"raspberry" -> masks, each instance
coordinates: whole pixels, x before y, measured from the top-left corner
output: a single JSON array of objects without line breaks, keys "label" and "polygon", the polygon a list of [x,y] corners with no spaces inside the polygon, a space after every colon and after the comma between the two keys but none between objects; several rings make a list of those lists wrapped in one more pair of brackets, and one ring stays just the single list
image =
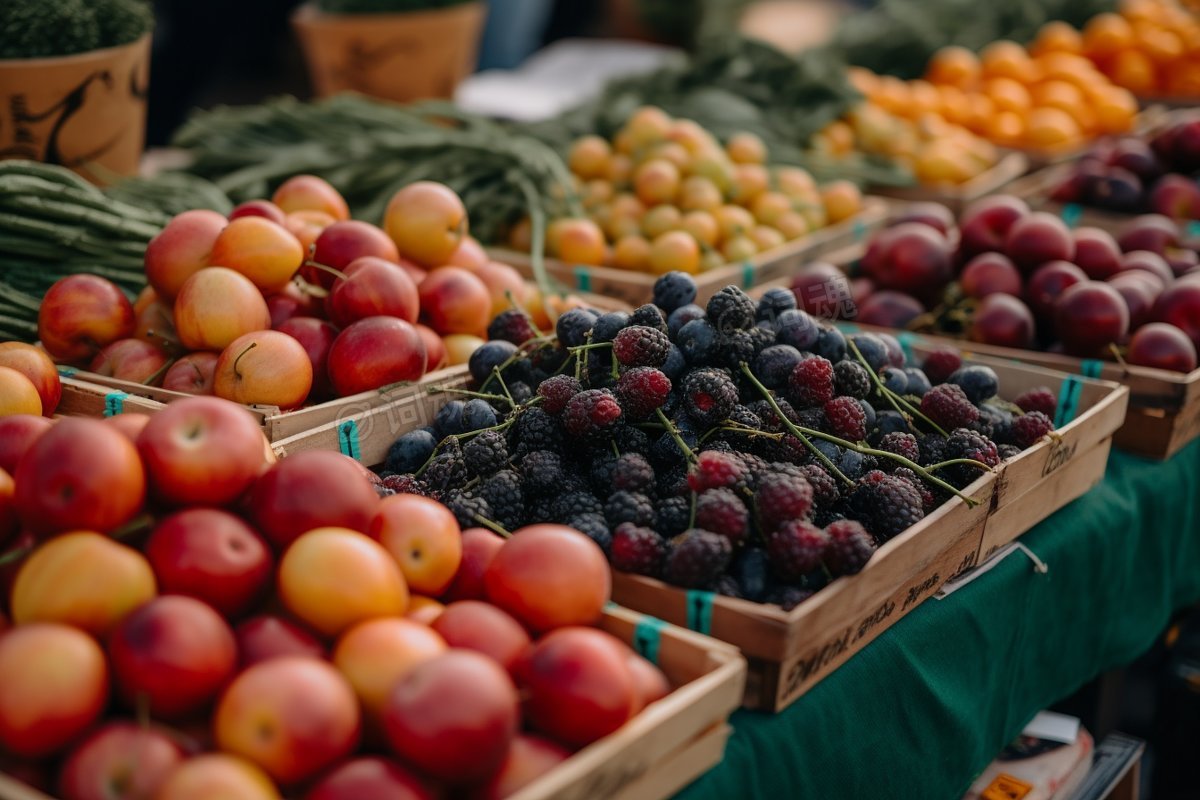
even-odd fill
[{"label": "raspberry", "polygon": [[488,519],[492,516],[492,510],[486,500],[478,496],[457,491],[449,494],[443,500],[444,505],[453,513],[460,527],[464,529],[471,527],[479,527],[480,523],[477,518]]},{"label": "raspberry", "polygon": [[745,484],[748,477],[748,471],[742,459],[735,455],[709,450],[698,454],[697,462],[687,478],[688,484],[694,492],[700,493],[717,488],[733,488]]},{"label": "raspberry", "polygon": [[585,513],[577,516],[569,520],[564,524],[583,533],[591,539],[607,553],[611,547],[612,535],[603,516],[597,513]]},{"label": "raspberry", "polygon": [[812,509],[813,497],[813,490],[805,479],[781,474],[768,474],[759,480],[754,499],[758,514],[759,524],[764,532],[774,531],[786,522],[807,519]]},{"label": "raspberry", "polygon": [[856,443],[866,438],[866,416],[860,401],[854,398],[844,396],[835,398],[825,403],[824,410],[832,434]]},{"label": "raspberry", "polygon": [[665,317],[661,309],[653,304],[645,304],[635,309],[630,315],[629,325],[636,326],[645,326],[659,331],[666,334],[668,330]]},{"label": "raspberry", "polygon": [[548,378],[538,386],[537,393],[543,400],[541,407],[548,413],[552,415],[558,415],[564,410],[569,400],[582,389],[580,382],[573,376],[562,374]]},{"label": "raspberry", "polygon": [[628,367],[659,367],[666,361],[669,351],[670,341],[664,332],[643,325],[636,325],[625,328],[618,333],[613,342],[612,352],[622,365]]},{"label": "raspberry", "polygon": [[683,405],[688,414],[703,428],[708,428],[725,419],[738,402],[738,390],[731,378],[721,370],[709,368],[695,369],[683,381]]},{"label": "raspberry", "polygon": [[900,533],[924,517],[923,502],[920,492],[909,481],[876,470],[869,472],[860,479],[848,497],[847,508],[848,517],[860,521],[878,542],[885,541]]},{"label": "raspberry", "polygon": [[573,396],[568,403],[563,413],[563,426],[567,433],[577,437],[594,440],[606,437],[622,419],[622,410],[617,400],[610,391],[593,389],[583,391]]},{"label": "raspberry", "polygon": [[920,411],[944,429],[962,428],[974,423],[979,417],[978,409],[971,403],[961,388],[953,384],[941,384],[933,387],[921,400]]},{"label": "raspberry", "polygon": [[641,526],[649,526],[654,524],[656,517],[655,509],[652,501],[646,495],[622,490],[613,493],[604,504],[604,516],[610,528],[614,528],[626,522]]},{"label": "raspberry", "polygon": [[[915,463],[920,463],[920,448],[916,438],[912,434],[900,432],[893,432],[884,435],[880,441],[877,449],[904,457]],[[885,465],[895,466],[896,462],[885,459],[881,459]]]},{"label": "raspberry", "polygon": [[519,309],[506,309],[499,314],[487,325],[487,339],[492,340],[500,340],[507,341],[515,345],[520,345],[538,336],[538,332],[535,327],[531,318],[527,313]]},{"label": "raspberry", "polygon": [[622,374],[616,385],[616,394],[629,417],[633,419],[643,419],[650,416],[657,409],[663,406],[669,396],[672,386],[670,379],[660,370],[652,367],[635,367]]},{"label": "raspberry", "polygon": [[509,458],[506,442],[504,435],[497,431],[484,431],[473,438],[463,446],[463,455],[468,469],[474,477],[480,477],[490,475],[502,469],[507,465]]},{"label": "raspberry", "polygon": [[824,468],[816,464],[807,464],[796,468],[812,488],[814,504],[819,507],[831,507],[837,502],[840,496],[836,479]]},{"label": "raspberry", "polygon": [[557,420],[542,409],[534,407],[521,412],[513,427],[518,445],[516,451],[519,455],[538,450],[547,450],[555,452],[562,452],[562,433]]},{"label": "raspberry", "polygon": [[647,458],[637,453],[625,453],[616,460],[612,474],[611,491],[618,491],[622,490],[650,494],[655,488],[655,473]]},{"label": "raspberry", "polygon": [[[996,445],[991,440],[976,432],[968,429],[960,428],[953,431],[946,441],[945,460],[970,459],[981,462],[988,467],[993,467],[999,464],[1000,460]],[[967,485],[982,474],[982,469],[968,464],[956,464],[945,468],[950,482],[960,488]]]},{"label": "raspberry", "polygon": [[718,331],[727,333],[736,330],[743,330],[751,327],[755,320],[756,304],[742,289],[729,284],[714,294],[707,303],[706,312],[708,320]]},{"label": "raspberry", "polygon": [[561,491],[565,477],[561,457],[556,453],[548,451],[538,450],[528,454],[521,460],[521,468],[525,478],[525,484],[526,490],[533,494],[549,495]]},{"label": "raspberry", "polygon": [[691,516],[691,499],[686,496],[671,496],[657,504],[656,521],[653,528],[666,537],[671,537],[681,533],[688,528]]},{"label": "raspberry", "polygon": [[603,514],[603,506],[600,500],[589,492],[582,490],[566,492],[554,500],[552,504],[552,516],[558,521],[564,524],[577,516],[590,513]]},{"label": "raspberry", "polygon": [[429,491],[424,482],[410,474],[393,475],[382,478],[382,483],[384,487],[397,494],[405,493],[423,496],[429,496]]},{"label": "raspberry", "polygon": [[717,488],[703,492],[696,498],[695,522],[697,526],[724,536],[736,545],[743,541],[749,534],[749,513],[745,505],[730,488]]},{"label": "raspberry", "polygon": [[658,576],[666,550],[666,543],[654,530],[629,523],[625,523],[618,526],[613,534],[610,549],[610,559],[613,567],[618,570],[654,577]]},{"label": "raspberry", "polygon": [[826,553],[825,562],[834,576],[857,574],[868,561],[876,549],[876,545],[862,525],[854,520],[843,520],[829,524],[825,530],[829,538],[829,545]]},{"label": "raspberry", "polygon": [[834,381],[837,395],[846,395],[860,399],[866,398],[872,389],[872,382],[867,371],[860,363],[853,361],[841,361],[834,365]]},{"label": "raspberry", "polygon": [[1028,390],[1017,397],[1014,403],[1025,412],[1039,411],[1052,419],[1057,411],[1057,399],[1048,387],[1043,386]]},{"label": "raspberry", "polygon": [[525,505],[521,477],[513,470],[506,469],[498,472],[482,481],[477,490],[479,496],[486,500],[494,515],[493,519],[503,527],[511,531],[522,526],[525,522]]},{"label": "raspberry", "polygon": [[679,271],[672,271],[662,275],[655,281],[652,291],[653,302],[665,313],[669,314],[678,308],[693,303],[697,294],[697,287],[695,281],[689,274]]},{"label": "raspberry", "polygon": [[663,575],[667,582],[686,588],[706,588],[725,570],[731,558],[732,548],[730,541],[722,535],[693,527],[671,540],[671,545],[665,560]]},{"label": "raspberry", "polygon": [[810,406],[823,405],[834,398],[834,367],[828,360],[818,356],[815,356],[801,361],[795,365],[788,381],[789,396],[797,406]]},{"label": "raspberry", "polygon": [[962,366],[961,356],[957,350],[945,347],[940,347],[929,352],[922,364],[922,369],[931,383],[935,385],[944,383],[952,374]]},{"label": "raspberry", "polygon": [[767,550],[770,557],[773,571],[783,580],[799,580],[809,573],[821,566],[830,542],[830,536],[823,530],[804,520],[791,520],[770,535],[767,541]]},{"label": "raspberry", "polygon": [[1054,429],[1053,423],[1047,415],[1039,411],[1031,411],[1014,418],[1011,427],[1011,436],[1013,444],[1022,449],[1033,446],[1040,438]]}]

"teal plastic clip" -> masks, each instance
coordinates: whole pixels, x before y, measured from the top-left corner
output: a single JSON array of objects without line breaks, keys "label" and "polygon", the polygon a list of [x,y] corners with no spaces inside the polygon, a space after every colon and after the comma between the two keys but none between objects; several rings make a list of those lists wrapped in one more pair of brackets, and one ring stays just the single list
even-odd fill
[{"label": "teal plastic clip", "polygon": [[708,591],[690,590],[686,593],[687,613],[687,628],[705,635],[710,634],[711,628],[714,594]]},{"label": "teal plastic clip", "polygon": [[1060,388],[1054,423],[1056,428],[1060,428],[1070,423],[1075,418],[1079,405],[1082,382],[1079,376],[1073,375],[1068,375]]},{"label": "teal plastic clip", "polygon": [[1200,220],[1190,220],[1186,226],[1186,236],[1190,237],[1200,237]]},{"label": "teal plastic clip", "polygon": [[911,345],[916,341],[916,337],[912,332],[906,331],[901,331],[895,334],[905,357],[906,363],[910,363],[915,360]]},{"label": "teal plastic clip", "polygon": [[753,263],[749,261],[744,261],[741,266],[741,283],[743,289],[748,289],[752,287],[754,283],[754,277],[755,267]]},{"label": "teal plastic clip", "polygon": [[110,417],[123,413],[123,407],[124,399],[129,396],[126,392],[116,391],[105,395],[104,402],[104,409],[103,416]]},{"label": "teal plastic clip", "polygon": [[1073,228],[1077,226],[1082,216],[1083,208],[1079,204],[1069,203],[1062,206],[1061,217],[1064,222],[1069,228]]},{"label": "teal plastic clip", "polygon": [[665,624],[662,620],[651,616],[642,616],[635,627],[632,645],[637,652],[652,663],[657,664],[658,660],[661,640],[660,633]]},{"label": "teal plastic clip", "polygon": [[361,460],[360,444],[359,439],[358,427],[354,419],[350,419],[338,425],[339,447],[341,453],[357,460]]},{"label": "teal plastic clip", "polygon": [[1104,362],[1096,359],[1085,359],[1081,361],[1081,374],[1085,377],[1092,379],[1099,379],[1102,373]]},{"label": "teal plastic clip", "polygon": [[854,243],[861,243],[866,238],[867,230],[865,223],[860,219],[855,219],[852,226],[852,238]]},{"label": "teal plastic clip", "polygon": [[591,289],[591,281],[592,277],[590,269],[586,266],[582,265],[577,265],[573,267],[573,273],[577,289],[584,292],[589,292]]},{"label": "teal plastic clip", "polygon": [[68,366],[58,366],[57,369],[58,374],[62,377],[72,377],[78,372],[75,368]]}]

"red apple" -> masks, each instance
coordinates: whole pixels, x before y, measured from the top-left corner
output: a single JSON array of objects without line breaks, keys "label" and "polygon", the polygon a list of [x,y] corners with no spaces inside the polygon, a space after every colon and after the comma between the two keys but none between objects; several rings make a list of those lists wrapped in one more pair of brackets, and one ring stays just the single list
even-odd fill
[{"label": "red apple", "polygon": [[417,322],[415,327],[425,346],[427,358],[426,372],[431,372],[449,366],[449,356],[445,342],[439,335],[426,325]]},{"label": "red apple", "polygon": [[88,368],[91,372],[119,380],[137,383],[150,383],[155,376],[160,376],[167,361],[167,357],[163,350],[155,344],[145,340],[133,338],[119,340],[105,347],[94,358]]},{"label": "red apple", "polygon": [[491,316],[493,300],[487,286],[481,279],[469,271],[459,267],[442,267],[431,271],[419,285],[421,319],[441,335],[461,333],[483,336]]},{"label": "red apple", "polygon": [[1070,230],[1060,218],[1046,212],[1034,212],[1013,223],[1005,240],[1004,251],[1019,269],[1027,275],[1048,262],[1060,260],[1073,261],[1075,246]]},{"label": "red apple", "polygon": [[460,784],[478,781],[487,777],[500,767],[519,728],[519,701],[516,689],[506,672],[490,658],[465,650],[450,650],[416,666],[400,679],[388,697],[383,710],[383,724],[391,747],[404,759],[425,773],[450,783]]},{"label": "red apple", "polygon": [[248,405],[278,406],[282,411],[292,409],[301,405],[309,395],[313,380],[312,364],[304,347],[292,336],[278,331],[262,330],[243,335],[229,344],[222,352],[217,362],[214,378],[214,392],[218,397]]},{"label": "red apple", "polygon": [[128,338],[134,334],[136,322],[132,304],[115,284],[103,278],[88,274],[74,274],[61,279],[51,286],[43,298],[38,311],[38,335],[42,344],[50,355],[59,361],[80,362],[92,358],[104,347],[119,339]]},{"label": "red apple", "polygon": [[527,654],[531,641],[528,633],[514,618],[492,604],[475,600],[462,600],[448,604],[431,625],[442,637],[450,647],[467,649],[479,652],[493,659],[515,677],[516,670]]},{"label": "red apple", "polygon": [[19,414],[0,417],[0,467],[11,475],[15,475],[18,462],[23,455],[39,437],[51,428],[52,424],[49,419],[29,414]]},{"label": "red apple", "polygon": [[281,333],[287,334],[299,342],[307,354],[312,370],[312,387],[309,393],[310,401],[319,402],[332,397],[333,392],[328,373],[328,360],[329,352],[338,334],[338,330],[330,322],[310,317],[295,317],[284,322],[276,329]]},{"label": "red apple", "polygon": [[399,318],[411,323],[416,322],[419,309],[419,300],[417,286],[404,270],[392,262],[376,257],[363,257],[350,263],[343,271],[344,277],[334,281],[326,305],[330,321],[342,328],[355,321],[374,316],[390,316]]},{"label": "red apple", "polygon": [[232,631],[212,607],[196,599],[179,595],[165,595],[152,600],[125,617],[112,632],[108,643],[117,689],[131,708],[144,702],[151,714],[165,718],[179,717],[199,710],[212,701],[235,672],[237,659],[236,644]]},{"label": "red apple", "polygon": [[[0,553],[7,544],[10,538],[16,535],[19,529],[19,520],[14,505],[15,483],[12,477],[7,471],[0,469]],[[0,618],[0,634],[7,627],[2,618]]]},{"label": "red apple", "polygon": [[[400,256],[395,244],[380,228],[365,222],[354,220],[347,220],[333,223],[322,231],[316,240],[312,261],[333,270],[342,271],[352,262],[360,258],[371,256],[395,263],[399,261]],[[307,265],[301,273],[307,282],[331,289],[335,279],[335,273]]]},{"label": "red apple", "polygon": [[459,569],[449,587],[442,596],[446,602],[473,599],[484,599],[486,595],[484,576],[492,560],[503,544],[505,540],[494,532],[485,528],[470,528],[462,531],[462,554]]},{"label": "red apple", "polygon": [[221,351],[241,335],[270,328],[270,314],[263,296],[251,281],[234,270],[221,267],[208,267],[197,272],[184,283],[175,302],[174,311],[177,332],[182,345],[191,350]]},{"label": "red apple", "polygon": [[570,751],[548,739],[531,734],[522,733],[516,737],[501,768],[472,796],[472,800],[503,800],[541,777],[570,757]]},{"label": "red apple", "polygon": [[173,505],[226,505],[241,496],[261,472],[264,464],[264,437],[254,417],[243,408],[218,398],[196,397],[173,402],[152,417],[138,440],[138,450],[150,474],[153,491],[160,500]]},{"label": "red apple", "polygon": [[257,528],[278,548],[284,548],[303,533],[321,527],[340,527],[366,533],[378,508],[379,497],[353,460],[339,453],[313,450],[298,453],[280,461],[269,469],[253,486],[249,500],[252,516]]},{"label": "red apple", "polygon": [[170,367],[163,377],[161,388],[195,395],[212,395],[218,358],[216,353],[201,351],[183,356]]},{"label": "red apple", "polygon": [[1131,338],[1127,360],[1131,364],[1188,373],[1197,368],[1197,349],[1185,333],[1173,325],[1157,322],[1148,324],[1136,331]]},{"label": "red apple", "polygon": [[289,656],[304,656],[322,659],[327,657],[326,648],[316,636],[294,622],[277,616],[261,615],[244,620],[234,629],[238,647],[240,669],[274,658]]},{"label": "red apple", "polygon": [[330,348],[328,359],[328,373],[335,392],[343,397],[380,388],[395,383],[418,380],[426,371],[426,353],[423,341],[413,325],[402,320],[390,317],[370,317],[354,323],[340,333]]},{"label": "red apple", "polygon": [[1121,250],[1113,236],[1103,229],[1092,227],[1079,227],[1072,232],[1075,246],[1074,261],[1092,280],[1104,280],[1121,270]]},{"label": "red apple", "polygon": [[117,430],[132,443],[136,444],[138,438],[150,419],[150,415],[134,412],[124,412],[114,416],[105,418],[101,420],[107,425]]},{"label": "red apple", "polygon": [[60,774],[59,787],[63,800],[151,800],[172,770],[184,761],[183,751],[168,734],[154,727],[116,720],[96,730],[71,753],[64,763]]},{"label": "red apple", "polygon": [[62,419],[35,441],[22,458],[13,477],[16,483],[15,503],[23,525],[34,532],[43,534],[69,530],[114,531],[132,519],[142,508],[146,494],[146,474],[135,446],[117,430],[97,420],[71,417]]},{"label": "red apple", "polygon": [[1022,199],[1008,195],[991,195],[972,203],[964,212],[960,221],[960,252],[964,259],[970,259],[982,252],[1003,251],[1009,231],[1016,221],[1029,214],[1029,207]]},{"label": "red apple", "polygon": [[190,758],[170,773],[157,794],[154,800],[217,800],[217,798],[233,800],[280,800],[280,794],[268,776],[255,765],[241,758],[221,753],[205,753]]},{"label": "red apple", "polygon": [[265,298],[270,316],[272,328],[278,329],[282,323],[293,318],[319,316],[314,298],[303,290],[296,282],[290,282],[280,291],[269,295]]},{"label": "red apple", "polygon": [[314,785],[305,796],[305,800],[436,800],[437,795],[419,776],[397,763],[378,757],[358,757],[339,766]]},{"label": "red apple", "polygon": [[0,366],[8,367],[21,373],[31,381],[41,400],[43,416],[51,417],[60,402],[62,391],[61,381],[55,365],[46,352],[32,345],[18,342],[0,342]]},{"label": "red apple", "polygon": [[217,212],[205,209],[188,210],[175,216],[162,231],[148,243],[144,258],[146,277],[160,299],[167,303],[172,303],[186,280],[199,270],[209,265],[213,247],[220,233],[228,225],[228,220]]},{"label": "red apple", "polygon": [[246,216],[256,216],[265,218],[277,224],[283,225],[285,221],[285,215],[282,209],[269,200],[255,199],[238,204],[228,215],[229,220],[235,219]]},{"label": "red apple", "polygon": [[192,508],[169,516],[156,526],[145,546],[145,554],[155,572],[161,592],[191,596],[207,603],[227,618],[235,618],[247,611],[268,585],[273,573],[273,560],[269,549],[259,536],[240,518],[218,509]]}]

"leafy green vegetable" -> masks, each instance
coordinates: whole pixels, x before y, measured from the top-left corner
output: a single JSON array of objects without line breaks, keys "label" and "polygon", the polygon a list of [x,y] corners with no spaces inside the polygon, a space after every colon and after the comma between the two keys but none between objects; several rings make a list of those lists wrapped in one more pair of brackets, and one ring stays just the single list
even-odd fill
[{"label": "leafy green vegetable", "polygon": [[68,55],[130,43],[153,28],[153,11],[146,0],[4,0],[0,5],[0,59],[20,59]]}]

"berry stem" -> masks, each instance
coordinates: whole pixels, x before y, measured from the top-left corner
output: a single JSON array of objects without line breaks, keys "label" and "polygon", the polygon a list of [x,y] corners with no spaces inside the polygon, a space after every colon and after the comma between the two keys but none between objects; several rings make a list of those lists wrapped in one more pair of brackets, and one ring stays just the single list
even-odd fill
[{"label": "berry stem", "polygon": [[655,413],[662,424],[674,440],[689,463],[696,463],[698,459],[695,454],[687,445],[683,440],[677,428],[664,413],[661,408],[656,408]]},{"label": "berry stem", "polygon": [[991,471],[991,467],[984,463],[977,460],[976,459],[953,459],[937,463],[925,468],[931,472],[953,465],[961,464],[973,466],[978,468],[982,471]]},{"label": "berry stem", "polygon": [[[948,437],[948,433],[921,412],[915,408],[902,397],[886,387],[877,374],[870,366],[852,340],[847,337],[846,343],[869,374],[877,389],[901,416],[906,418],[906,422],[914,433],[918,433],[910,418],[905,413],[905,409],[911,415],[919,418],[929,425],[942,436]],[[902,404],[904,409],[899,408]]]},{"label": "berry stem", "polygon": [[491,530],[506,539],[511,538],[512,533],[496,523],[486,518],[479,514],[474,514],[472,518],[476,522],[482,526]]},{"label": "berry stem", "polygon": [[545,334],[536,324],[533,320],[532,316],[516,299],[511,290],[506,289],[504,294],[506,299],[513,308],[525,314],[529,321],[530,327],[538,334],[537,338],[544,338]]},{"label": "berry stem", "polygon": [[621,454],[619,449],[614,439],[610,438],[609,441],[613,452],[615,457],[620,458]]},{"label": "berry stem", "polygon": [[448,393],[453,393],[494,402],[494,401],[509,402],[508,398],[497,394],[486,393],[451,387],[440,387],[432,386],[426,388],[427,393],[431,394]]},{"label": "berry stem", "polygon": [[500,384],[502,390],[507,401],[512,408],[515,408],[517,404],[513,398],[511,393],[507,386],[505,381],[498,367],[493,367],[492,374]]}]

